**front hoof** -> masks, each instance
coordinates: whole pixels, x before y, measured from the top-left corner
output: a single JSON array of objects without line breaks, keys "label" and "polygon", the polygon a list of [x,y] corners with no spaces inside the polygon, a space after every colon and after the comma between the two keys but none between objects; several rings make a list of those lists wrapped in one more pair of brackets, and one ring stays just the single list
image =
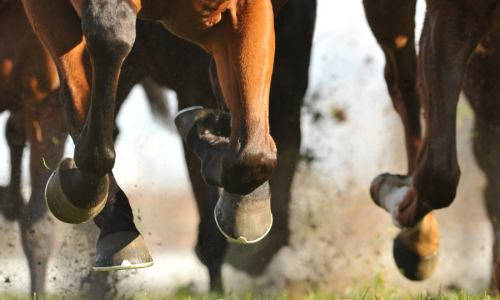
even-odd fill
[{"label": "front hoof", "polygon": [[270,204],[270,191],[268,182],[265,182],[263,185],[248,195],[236,195],[223,191],[214,210],[215,219],[219,229],[225,237],[234,242],[245,244],[256,243],[265,237],[271,229],[273,221]]},{"label": "front hoof", "polygon": [[[107,195],[107,188],[105,194],[99,204],[87,209],[76,207],[66,196],[61,185],[61,172],[77,168],[72,158],[65,158],[60,164],[58,169],[51,175],[47,183],[45,191],[45,200],[50,212],[59,220],[66,223],[75,224],[83,223],[92,219],[102,211],[106,203]],[[105,180],[109,187],[109,182],[108,175],[106,175]]]},{"label": "front hoof", "polygon": [[93,269],[95,271],[101,271],[124,270],[150,267],[153,265],[153,261],[142,237],[138,232],[130,231],[122,231],[107,236],[97,243],[97,249],[96,258]]},{"label": "front hoof", "polygon": [[414,281],[421,281],[426,279],[433,275],[438,264],[439,256],[439,252],[437,249],[432,255],[421,256],[416,253],[407,247],[400,236],[399,236],[394,240],[393,253],[396,264],[400,272],[408,279]]},{"label": "front hoof", "polygon": [[387,173],[382,173],[378,175],[372,180],[370,187],[370,195],[375,204],[381,207],[379,197],[379,193],[383,184],[386,179],[391,174]]},{"label": "front hoof", "polygon": [[412,185],[413,179],[411,175],[394,175],[387,173],[382,173],[373,179],[370,188],[370,196],[377,205],[391,214],[393,224],[404,231],[409,232],[413,232],[419,229],[422,221],[421,219],[412,223],[408,226],[401,224],[398,217],[401,212],[400,210],[400,206],[404,201],[412,200],[406,198],[412,195]]},{"label": "front hoof", "polygon": [[381,207],[385,209],[384,202],[383,198],[387,196],[392,192],[403,187],[411,187],[412,185],[413,177],[410,175],[395,175],[388,173],[381,173],[372,180],[370,188],[370,193],[371,197],[376,204]]}]

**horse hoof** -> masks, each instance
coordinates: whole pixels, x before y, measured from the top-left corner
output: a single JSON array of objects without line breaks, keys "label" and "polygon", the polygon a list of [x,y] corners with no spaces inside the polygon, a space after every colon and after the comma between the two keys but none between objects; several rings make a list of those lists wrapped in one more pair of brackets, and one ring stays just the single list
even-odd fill
[{"label": "horse hoof", "polygon": [[388,194],[392,190],[396,188],[405,187],[412,187],[412,179],[413,179],[411,175],[394,175],[387,173],[382,173],[377,176],[372,180],[370,188],[370,194],[373,201],[379,206],[385,208],[381,202],[381,196]]},{"label": "horse hoof", "polygon": [[200,106],[194,106],[182,110],[177,113],[174,121],[179,132],[184,141],[190,145],[195,140],[199,139],[204,135],[209,135],[208,139],[213,139],[218,137],[229,138],[231,127],[231,116],[229,113],[217,110],[209,109],[205,109]]},{"label": "horse hoof", "polygon": [[217,110],[205,109],[198,106],[182,110],[175,116],[175,123],[182,138],[189,147],[201,161],[201,174],[204,180],[208,185],[213,186],[222,187],[220,175],[222,170],[222,158],[228,145],[231,132],[231,114]]},{"label": "horse hoof", "polygon": [[405,200],[405,197],[412,186],[413,179],[411,175],[395,175],[387,173],[382,173],[373,179],[370,188],[370,195],[376,205],[377,205],[391,214],[393,224],[404,231],[409,232],[417,231],[421,227],[422,220],[418,221],[410,227],[407,227],[400,224],[397,218],[400,212],[399,209],[400,204]]},{"label": "horse hoof", "polygon": [[174,118],[174,121],[179,132],[182,137],[185,141],[194,124],[198,115],[202,114],[206,110],[201,106],[192,106],[194,107],[189,107],[182,110],[177,113]]},{"label": "horse hoof", "polygon": [[406,246],[400,236],[398,235],[394,241],[393,250],[393,255],[397,266],[400,272],[408,279],[414,281],[421,281],[426,279],[433,275],[438,264],[439,250],[430,255],[425,256],[421,256],[414,252]]},{"label": "horse hoof", "polygon": [[138,232],[130,231],[121,231],[107,236],[97,243],[97,249],[96,258],[93,269],[95,271],[101,271],[124,270],[150,267],[154,264],[152,258],[146,246],[143,237]]},{"label": "horse hoof", "polygon": [[[65,158],[61,162],[58,169],[51,175],[47,183],[45,191],[45,198],[47,206],[50,212],[59,220],[66,223],[75,224],[83,223],[92,219],[102,211],[106,203],[107,196],[107,192],[100,203],[92,208],[86,209],[80,208],[74,205],[66,196],[61,186],[60,177],[61,172],[72,169],[77,169],[73,159],[69,158]],[[107,175],[105,180],[109,182]]]},{"label": "horse hoof", "polygon": [[265,183],[248,195],[236,195],[223,191],[216,205],[214,212],[216,222],[219,229],[225,237],[234,242],[245,244],[256,243],[265,237],[269,232],[272,226],[273,220],[270,205],[270,191],[268,182]]}]

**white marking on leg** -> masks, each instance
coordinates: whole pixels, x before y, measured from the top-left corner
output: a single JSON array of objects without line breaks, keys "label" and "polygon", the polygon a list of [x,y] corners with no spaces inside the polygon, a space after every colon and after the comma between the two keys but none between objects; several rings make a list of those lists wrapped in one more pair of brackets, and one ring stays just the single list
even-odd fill
[{"label": "white marking on leg", "polygon": [[399,206],[403,200],[410,187],[405,186],[401,187],[390,187],[384,184],[380,192],[380,205],[391,214],[393,224],[401,229],[403,227],[399,223],[396,218],[398,214],[399,210]]},{"label": "white marking on leg", "polygon": [[393,224],[399,228],[405,231],[414,231],[420,229],[421,221],[412,228],[403,227],[396,219],[398,215],[399,211],[399,207],[401,203],[410,189],[412,185],[412,176],[386,175],[386,177],[380,188],[378,197],[380,206],[391,214]]}]

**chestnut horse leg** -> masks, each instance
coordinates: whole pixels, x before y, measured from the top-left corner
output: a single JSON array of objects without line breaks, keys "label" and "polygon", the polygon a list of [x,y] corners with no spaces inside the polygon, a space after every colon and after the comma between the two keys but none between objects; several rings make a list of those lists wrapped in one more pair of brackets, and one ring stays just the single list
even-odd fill
[{"label": "chestnut horse leg", "polygon": [[134,4],[125,0],[107,1],[107,5],[101,6],[95,1],[85,1],[82,10],[82,19],[79,18],[71,4],[63,0],[53,0],[42,3],[30,0],[24,0],[25,9],[35,31],[54,59],[58,67],[61,84],[61,99],[67,127],[70,135],[75,141],[75,159],[64,159],[47,184],[47,203],[52,213],[60,220],[71,223],[82,223],[99,214],[94,220],[101,230],[97,246],[96,262],[93,269],[99,271],[134,268],[151,266],[153,263],[142,237],[135,226],[132,212],[127,198],[116,182],[111,171],[114,165],[115,155],[113,142],[114,106],[118,77],[121,65],[131,48],[135,38],[136,8]]},{"label": "chestnut horse leg", "polygon": [[25,202],[21,193],[21,166],[24,148],[26,141],[24,122],[24,114],[21,110],[20,112],[12,112],[8,119],[5,132],[10,154],[11,173],[9,186],[5,187],[0,187],[0,213],[9,221],[16,221],[22,213],[25,206]]},{"label": "chestnut horse leg", "polygon": [[[408,166],[408,175],[413,173],[421,140],[420,113],[420,104],[416,88],[417,68],[417,57],[415,49],[415,20],[414,22],[416,0],[411,1],[365,0],[363,2],[367,19],[371,29],[385,55],[386,63],[384,74],[390,96],[394,106],[401,118],[405,131],[405,136]],[[429,213],[425,219],[422,227],[412,232],[401,231],[394,243],[393,253],[398,268],[409,280],[423,280],[432,275],[438,262],[438,253],[439,233],[438,226],[433,213]],[[422,256],[418,253],[418,249],[431,248],[436,251]]]},{"label": "chestnut horse leg", "polygon": [[[435,7],[440,4],[429,0],[421,41],[418,73],[421,102],[423,106],[427,130],[421,145],[412,178],[396,175],[384,174],[373,181],[371,190],[374,201],[393,214],[394,225],[405,228],[415,228],[430,211],[449,206],[454,199],[460,175],[456,150],[456,108],[467,61],[475,46],[488,29],[484,24],[479,24],[467,19],[466,12],[458,3],[446,2],[445,6]],[[420,256],[432,255],[437,249],[437,237],[435,242],[424,243],[429,246],[416,249]]]},{"label": "chestnut horse leg", "polygon": [[54,220],[47,210],[44,192],[46,183],[52,172],[44,166],[44,160],[48,167],[56,167],[62,156],[67,133],[62,120],[62,109],[58,100],[57,91],[51,93],[43,100],[34,104],[26,101],[24,112],[26,116],[26,134],[30,143],[30,173],[32,190],[30,199],[20,219],[21,235],[23,248],[27,258],[31,276],[31,292],[41,296],[44,292],[48,258],[52,250],[54,238]]},{"label": "chestnut horse leg", "polygon": [[316,14],[316,1],[289,0],[283,7],[275,19],[276,51],[270,94],[269,106],[270,130],[278,150],[277,155],[278,162],[269,182],[272,197],[271,208],[274,220],[272,229],[266,237],[254,247],[232,244],[230,252],[240,255],[229,255],[228,260],[234,267],[242,269],[252,276],[256,276],[262,274],[276,253],[283,247],[289,244],[290,231],[289,226],[289,205],[291,198],[291,188],[300,154],[301,136],[300,117],[301,107],[308,85],[309,65]]},{"label": "chestnut horse leg", "polygon": [[494,30],[485,37],[471,58],[465,74],[463,90],[475,113],[475,125],[473,138],[474,154],[479,166],[486,176],[487,183],[483,193],[487,211],[493,231],[494,236],[493,259],[493,277],[491,283],[491,290],[500,289],[500,250],[499,246],[500,238],[500,143],[499,135],[500,121],[500,69],[496,66],[500,66],[500,58],[497,53],[500,49],[500,34],[499,30]]},{"label": "chestnut horse leg", "polygon": [[[267,182],[276,164],[276,148],[269,132],[268,108],[270,82],[273,68],[274,46],[273,13],[271,0],[255,0],[229,6],[227,10],[220,15],[223,21],[210,28],[210,34],[196,38],[196,34],[191,33],[195,41],[202,45],[215,59],[220,86],[226,100],[226,105],[231,113],[232,122],[228,122],[228,116],[200,109],[180,112],[176,119],[176,124],[188,146],[193,150],[202,161],[202,174],[208,184],[224,187],[223,191],[215,210],[215,215],[219,228],[228,238],[241,243],[251,243],[259,241],[268,233],[272,223],[272,217],[270,209],[270,194]],[[222,121],[213,130],[205,128],[218,120]],[[212,162],[216,168],[203,168]],[[224,136],[231,125],[230,137]],[[219,132],[221,128],[226,128],[225,132]],[[208,170],[212,174],[207,174],[204,170]]]}]

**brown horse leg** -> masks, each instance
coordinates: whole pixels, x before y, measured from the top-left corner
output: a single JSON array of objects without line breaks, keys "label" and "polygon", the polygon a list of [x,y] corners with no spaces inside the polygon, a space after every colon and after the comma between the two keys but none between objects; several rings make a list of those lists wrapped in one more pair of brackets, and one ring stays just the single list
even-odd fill
[{"label": "brown horse leg", "polygon": [[[417,67],[417,57],[415,49],[414,21],[416,1],[363,0],[367,20],[374,35],[385,54],[386,62],[384,73],[387,85],[394,107],[400,116],[404,126],[408,166],[408,174],[412,174],[414,170],[418,151],[421,141],[420,112],[420,105],[416,89]],[[425,223],[421,229],[411,232],[401,231],[394,243],[394,257],[399,270],[408,278],[412,280],[422,280],[427,278],[434,272],[438,259],[437,250],[438,252],[439,235],[438,226],[433,214],[429,214],[424,220]],[[426,243],[431,243],[436,252],[421,257],[415,249],[430,248]]]},{"label": "brown horse leg", "polygon": [[310,58],[316,13],[316,1],[310,1],[290,0],[284,5],[279,14],[275,19],[276,49],[274,68],[271,85],[269,106],[270,130],[278,150],[277,157],[278,162],[269,182],[272,197],[271,208],[273,215],[273,226],[267,237],[253,247],[231,244],[231,251],[240,255],[229,255],[228,260],[234,267],[242,269],[252,276],[256,276],[262,274],[276,253],[289,243],[290,232],[289,227],[289,205],[291,198],[291,188],[300,154],[301,136],[300,117],[301,107],[307,89]]},{"label": "brown horse leg", "polygon": [[[429,2],[427,13],[421,40],[419,62],[419,84],[421,100],[424,110],[427,129],[420,149],[412,182],[411,178],[403,178],[393,175],[385,175],[376,179],[372,186],[372,194],[377,202],[393,214],[393,220],[396,225],[405,228],[415,228],[430,211],[449,206],[454,199],[460,175],[456,150],[456,108],[466,63],[475,46],[488,29],[482,24],[475,24],[466,18],[465,12],[458,3],[447,4],[445,9],[437,9],[435,3]],[[421,249],[421,256],[435,249],[430,248]]]},{"label": "brown horse leg", "polygon": [[499,30],[494,30],[485,37],[471,58],[465,74],[463,90],[476,115],[473,141],[474,153],[478,164],[486,176],[487,183],[483,193],[487,211],[492,227],[494,235],[493,260],[494,264],[493,271],[493,278],[491,282],[491,290],[500,289],[500,247],[500,198],[500,141],[498,132],[500,127],[500,84],[500,69],[495,66],[500,65],[500,58],[497,53],[500,49],[500,34]]},{"label": "brown horse leg", "polygon": [[274,37],[272,4],[270,0],[257,0],[229,6],[220,16],[223,21],[210,28],[209,33],[197,38],[196,33],[192,32],[193,40],[199,43],[215,57],[219,82],[232,118],[230,139],[212,130],[202,128],[213,123],[217,123],[218,116],[203,110],[193,110],[179,114],[175,122],[187,144],[205,164],[205,155],[215,143],[216,148],[209,157],[221,168],[216,168],[210,177],[213,182],[208,182],[206,174],[203,174],[207,183],[224,187],[223,191],[215,210],[217,223],[222,232],[229,238],[237,242],[246,243],[257,242],[267,234],[272,224],[272,217],[270,209],[270,192],[267,182],[276,164],[276,148],[269,132],[268,110],[269,90],[274,58]]},{"label": "brown horse leg", "polygon": [[21,167],[23,152],[25,146],[26,140],[24,124],[24,114],[21,110],[20,112],[12,112],[7,122],[6,129],[6,137],[9,148],[10,154],[11,174],[9,187],[0,187],[0,212],[8,221],[16,221],[22,213],[25,205],[25,202],[21,193]]},{"label": "brown horse leg", "polygon": [[416,160],[417,153],[421,140],[420,115],[420,105],[416,89],[417,67],[417,57],[415,49],[415,19],[414,21],[416,0],[364,0],[363,2],[367,19],[371,29],[385,55],[386,63],[384,73],[387,85],[394,107],[400,116],[404,125],[408,164],[408,175],[413,172]]},{"label": "brown horse leg", "polygon": [[232,123],[231,136],[228,147],[224,153],[222,160],[222,170],[220,176],[222,185],[227,192],[238,194],[248,194],[268,180],[276,164],[276,148],[269,131],[268,111],[269,101],[269,90],[273,67],[274,53],[274,42],[273,13],[270,1],[248,1],[246,5],[238,9],[237,13],[238,21],[228,14],[223,16],[227,25],[220,28],[218,35],[214,36],[213,45],[207,45],[214,56],[217,68],[220,85],[226,100],[226,104],[232,115]]},{"label": "brown horse leg", "polygon": [[31,104],[28,100],[24,110],[26,115],[26,134],[30,142],[30,173],[32,190],[30,199],[20,219],[21,235],[23,248],[27,258],[31,276],[31,292],[41,296],[44,292],[48,258],[52,250],[54,240],[53,235],[54,220],[47,210],[44,192],[46,183],[52,172],[44,166],[44,160],[48,167],[55,167],[62,157],[67,133],[62,120],[62,111],[56,91],[52,93],[38,104]]},{"label": "brown horse leg", "polygon": [[[127,198],[116,182],[111,171],[114,165],[115,155],[113,142],[114,104],[119,71],[122,63],[133,45],[135,34],[136,8],[134,4],[125,0],[107,1],[105,6],[101,6],[95,1],[87,1],[83,4],[81,21],[70,2],[60,0],[51,0],[42,4],[37,1],[24,0],[25,9],[35,31],[50,52],[58,67],[61,84],[61,99],[65,115],[66,125],[71,136],[75,141],[75,160],[64,159],[47,184],[47,202],[51,212],[61,220],[73,223],[84,222],[99,214],[95,221],[101,230],[97,247],[95,270],[126,269],[150,266],[152,261],[144,242],[133,222],[133,215]],[[92,78],[92,89],[90,89],[89,78]]]}]

